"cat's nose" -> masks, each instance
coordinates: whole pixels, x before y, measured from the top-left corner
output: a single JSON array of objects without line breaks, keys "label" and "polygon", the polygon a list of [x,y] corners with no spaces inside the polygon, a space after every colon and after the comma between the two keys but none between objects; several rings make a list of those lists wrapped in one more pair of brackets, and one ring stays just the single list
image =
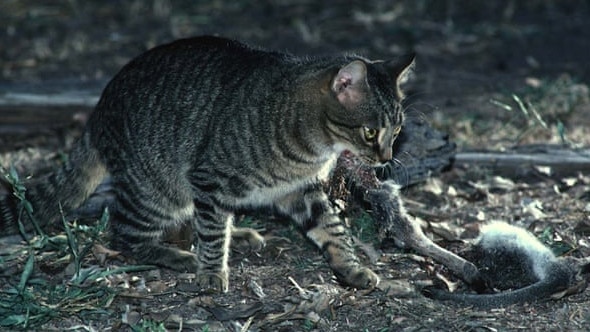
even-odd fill
[{"label": "cat's nose", "polygon": [[392,147],[390,146],[385,148],[380,149],[379,154],[379,159],[381,162],[385,162],[391,160],[392,158]]}]

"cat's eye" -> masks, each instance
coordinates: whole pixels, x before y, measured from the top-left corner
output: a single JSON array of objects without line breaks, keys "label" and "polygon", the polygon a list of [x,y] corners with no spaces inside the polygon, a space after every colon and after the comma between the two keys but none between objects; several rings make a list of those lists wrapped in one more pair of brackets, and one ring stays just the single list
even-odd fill
[{"label": "cat's eye", "polygon": [[365,127],[363,127],[363,132],[365,140],[370,141],[374,140],[377,136],[378,132],[376,129]]}]

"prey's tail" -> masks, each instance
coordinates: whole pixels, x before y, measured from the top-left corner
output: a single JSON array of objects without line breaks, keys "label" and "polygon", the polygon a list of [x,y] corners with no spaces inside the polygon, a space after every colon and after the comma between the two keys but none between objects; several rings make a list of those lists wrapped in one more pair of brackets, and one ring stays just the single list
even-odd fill
[{"label": "prey's tail", "polygon": [[[60,205],[65,213],[81,205],[103,180],[107,174],[107,170],[96,149],[92,147],[87,131],[77,142],[64,165],[54,173],[45,178],[24,182],[25,190],[25,199],[32,204],[33,216],[38,225],[42,227],[59,219],[60,215]],[[27,232],[33,230],[33,224],[23,206],[23,201],[12,193],[0,198],[0,236],[19,232],[18,219],[20,219]]]},{"label": "prey's tail", "polygon": [[570,266],[564,262],[556,262],[555,264],[551,264],[547,267],[546,274],[544,278],[528,286],[519,289],[493,294],[464,294],[452,293],[438,289],[431,289],[425,290],[425,295],[436,300],[455,302],[462,305],[477,307],[483,309],[496,308],[521,303],[548,300],[552,294],[568,288],[573,282],[577,273],[574,267]]}]

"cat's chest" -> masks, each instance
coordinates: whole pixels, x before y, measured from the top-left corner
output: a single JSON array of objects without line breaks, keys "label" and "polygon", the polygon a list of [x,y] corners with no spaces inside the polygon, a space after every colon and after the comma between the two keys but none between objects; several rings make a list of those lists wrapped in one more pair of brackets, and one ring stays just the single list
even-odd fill
[{"label": "cat's chest", "polygon": [[246,192],[242,197],[233,199],[235,206],[241,206],[254,207],[267,206],[288,195],[302,190],[312,184],[328,179],[336,163],[338,154],[334,154],[307,175],[300,177],[295,177],[291,179],[277,181],[273,186],[256,186]]}]

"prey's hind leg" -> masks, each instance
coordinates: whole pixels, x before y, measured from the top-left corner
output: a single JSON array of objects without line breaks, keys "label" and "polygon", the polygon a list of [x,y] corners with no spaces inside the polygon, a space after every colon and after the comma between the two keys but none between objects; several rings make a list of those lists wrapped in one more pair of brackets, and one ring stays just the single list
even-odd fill
[{"label": "prey's hind leg", "polygon": [[365,196],[371,205],[372,214],[380,231],[382,237],[389,239],[393,239],[397,246],[404,248],[410,248],[425,256],[430,257],[444,265],[463,279],[463,280],[477,288],[483,287],[483,282],[475,265],[461,257],[441,247],[435,243],[423,233],[419,223],[415,221],[408,215],[403,206],[399,193],[399,187],[391,181],[387,181],[382,183],[379,187],[366,190]]},{"label": "prey's hind leg", "polygon": [[165,245],[163,240],[168,230],[177,228],[193,219],[194,215],[194,207],[190,190],[182,190],[183,186],[177,184],[168,188],[157,188],[146,180],[140,185],[135,186],[130,184],[137,183],[132,179],[124,178],[117,181],[115,188],[117,198],[113,213],[113,222],[111,223],[112,241],[115,248],[131,254],[141,264],[153,264],[173,269],[178,271],[197,272],[198,266],[196,255],[188,251]]}]

